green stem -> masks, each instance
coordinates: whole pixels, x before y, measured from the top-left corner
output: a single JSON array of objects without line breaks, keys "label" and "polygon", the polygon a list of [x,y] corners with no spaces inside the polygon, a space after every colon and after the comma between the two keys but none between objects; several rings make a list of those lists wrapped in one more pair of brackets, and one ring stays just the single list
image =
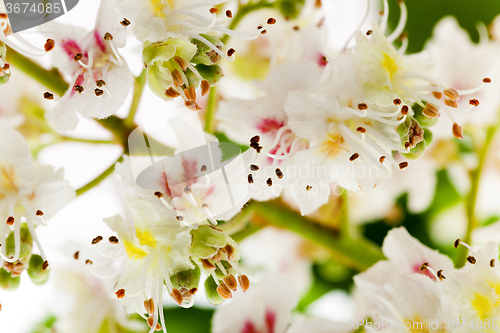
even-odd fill
[{"label": "green stem", "polygon": [[214,86],[210,88],[210,90],[208,98],[207,107],[205,118],[205,132],[209,133],[213,133],[214,131],[214,123],[215,111],[217,107],[217,90],[215,86]]},{"label": "green stem", "polygon": [[62,136],[60,137],[62,141],[75,142],[85,143],[90,144],[115,144],[117,143],[109,140],[100,140],[84,139]]},{"label": "green stem", "polygon": [[253,208],[255,213],[259,214],[267,220],[273,225],[279,227],[292,231],[316,244],[320,245],[331,251],[335,255],[335,259],[349,267],[361,271],[365,270],[370,267],[378,261],[385,259],[379,247],[375,244],[366,239],[361,238],[341,237],[331,229],[317,223],[290,210],[277,202],[269,201],[271,202],[254,202],[250,204]]},{"label": "green stem", "polygon": [[136,77],[134,83],[134,90],[132,103],[127,117],[125,120],[125,125],[129,126],[133,126],[135,117],[142,95],[143,91],[146,81],[146,70],[144,69],[140,75],[140,76]]},{"label": "green stem", "polygon": [[[486,158],[494,137],[500,124],[488,127],[486,133],[486,137],[483,145],[478,154],[478,164],[476,168],[470,172],[471,186],[469,193],[466,198],[465,205],[467,221],[467,229],[463,241],[469,244],[471,243],[471,236],[472,232],[478,225],[475,213],[476,209],[476,204],[482,172]],[[465,264],[468,254],[468,249],[462,246],[456,264],[457,267],[461,267]]]},{"label": "green stem", "polygon": [[[54,69],[50,70],[46,69],[19,53],[9,48],[7,55],[7,62],[11,64],[14,70],[19,69],[46,87],[52,92],[58,95],[63,96],[66,91],[69,87],[69,85],[64,79],[58,70]],[[128,136],[135,126],[125,124],[124,119],[113,116],[106,119],[97,120],[101,125],[113,133],[118,141],[122,146],[127,154],[128,153],[127,144]]]},{"label": "green stem", "polygon": [[65,81],[60,73],[57,69],[47,70],[31,60],[14,50],[9,48],[7,52],[7,62],[13,65],[13,71],[19,69],[49,89],[53,93],[55,93],[60,96],[63,96],[66,91],[69,87],[69,84]]},{"label": "green stem", "polygon": [[114,163],[93,180],[84,186],[77,190],[76,191],[77,196],[79,196],[85,193],[101,183],[102,181],[112,174],[115,169],[115,165],[120,162],[123,161],[123,156],[120,156],[116,161],[115,163]]}]

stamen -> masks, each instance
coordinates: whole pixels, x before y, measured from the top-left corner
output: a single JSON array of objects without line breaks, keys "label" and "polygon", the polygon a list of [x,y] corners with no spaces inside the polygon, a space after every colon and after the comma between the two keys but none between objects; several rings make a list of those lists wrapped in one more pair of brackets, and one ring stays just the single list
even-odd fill
[{"label": "stamen", "polygon": [[464,246],[471,252],[473,252],[472,248],[466,243],[461,240],[462,239],[457,239],[454,243],[454,247],[457,248],[458,248],[459,245],[463,245]]},{"label": "stamen", "polygon": [[399,168],[402,169],[406,168],[408,166],[408,162],[404,161],[405,162],[401,162],[399,165]]},{"label": "stamen", "polygon": [[250,165],[250,170],[253,171],[258,171],[259,169],[259,167],[257,165],[253,164]]},{"label": "stamen", "polygon": [[101,89],[97,88],[96,87],[94,91],[96,96],[99,97],[103,95],[104,93],[105,92]]},{"label": "stamen", "polygon": [[127,26],[131,24],[131,23],[128,19],[124,18],[123,21],[120,22],[121,25],[126,27]]},{"label": "stamen", "polygon": [[233,48],[230,48],[227,52],[227,56],[230,57],[232,57],[234,55],[235,51]]},{"label": "stamen", "polygon": [[170,295],[176,303],[180,306],[182,304],[184,297],[181,292],[177,289],[173,289],[171,294]]},{"label": "stamen", "polygon": [[248,174],[248,182],[249,184],[253,184],[254,182],[252,174]]},{"label": "stamen", "polygon": [[217,267],[207,259],[201,259],[202,264],[204,269],[209,270],[213,270]]},{"label": "stamen", "polygon": [[473,106],[477,106],[476,107],[480,104],[478,100],[476,99],[471,99],[470,101],[469,99],[469,104]]},{"label": "stamen", "polygon": [[382,163],[384,163],[384,161],[386,157],[387,156],[382,156],[379,158],[379,162]]},{"label": "stamen", "polygon": [[47,39],[45,44],[44,47],[45,51],[48,52],[49,52],[54,49],[55,45],[55,41],[52,39]]},{"label": "stamen", "polygon": [[495,267],[495,259],[491,259],[490,262],[490,267],[493,267],[491,268]]},{"label": "stamen", "polygon": [[189,109],[193,111],[196,111],[201,110],[201,106],[198,105],[195,101],[191,100],[187,100],[186,102],[185,100],[185,106]]},{"label": "stamen", "polygon": [[392,44],[403,32],[406,25],[407,17],[407,8],[404,1],[399,2],[401,14],[400,15],[400,19],[395,29],[387,38],[388,41]]},{"label": "stamen", "polygon": [[232,11],[230,10],[226,10],[226,17],[228,18],[232,18],[233,14],[232,16]]},{"label": "stamen", "polygon": [[383,0],[383,15],[380,26],[381,31],[385,34],[385,32],[387,28],[388,19],[389,15],[388,4],[387,0]]},{"label": "stamen", "polygon": [[16,219],[12,216],[9,216],[6,221],[6,224],[10,226],[12,226],[14,224],[15,220]]},{"label": "stamen", "polygon": [[351,161],[355,161],[359,156],[359,155],[358,153],[354,153],[354,154],[350,156],[349,160]]},{"label": "stamen", "polygon": [[231,274],[223,279],[225,283],[228,287],[230,289],[235,292],[237,291],[237,288],[238,286],[236,278]]},{"label": "stamen", "polygon": [[463,139],[463,131],[461,126],[460,126],[456,123],[454,123],[452,127],[452,131],[455,138],[459,139]]},{"label": "stamen", "polygon": [[422,112],[426,117],[433,118],[439,117],[440,115],[438,108],[433,105],[434,104],[428,103],[427,103],[425,108],[424,108]]},{"label": "stamen", "polygon": [[49,266],[49,264],[47,260],[46,259],[42,265],[42,270],[45,271]]},{"label": "stamen", "polygon": [[306,191],[310,191],[312,188],[312,186],[308,185],[306,185]]},{"label": "stamen", "polygon": [[83,86],[79,85],[75,85],[74,88],[74,90],[78,92],[80,95],[84,90]]},{"label": "stamen", "polygon": [[210,85],[208,81],[206,80],[202,80],[200,84],[201,89],[201,93],[203,97],[207,96],[210,90]]},{"label": "stamen", "polygon": [[103,238],[102,236],[98,236],[94,238],[91,243],[93,245],[97,244],[104,239]]},{"label": "stamen", "polygon": [[119,239],[115,236],[111,236],[110,238],[109,236],[109,242],[113,244],[117,244],[119,243]]},{"label": "stamen", "polygon": [[76,252],[75,252],[73,256],[75,260],[78,260],[79,258],[79,251],[78,251]]},{"label": "stamen", "polygon": [[179,71],[177,69],[172,72],[172,76],[174,84],[176,87],[180,87],[180,86],[184,85],[184,82],[182,77]]},{"label": "stamen", "polygon": [[443,91],[444,95],[451,99],[452,100],[456,101],[460,99],[460,95],[458,91],[456,89],[452,88],[448,88]]},{"label": "stamen", "polygon": [[116,295],[118,299],[120,299],[124,298],[125,294],[125,289],[120,289],[114,293],[116,294]]},{"label": "stamen", "polygon": [[250,282],[247,276],[245,275],[241,275],[239,276],[238,277],[238,281],[243,291],[244,292],[245,292],[249,289],[250,285]]},{"label": "stamen", "polygon": [[207,204],[206,203],[202,205],[202,208],[207,218],[213,226],[218,224],[217,221],[212,213],[209,209]]},{"label": "stamen", "polygon": [[266,182],[269,187],[272,186],[272,179],[270,178],[268,178]]},{"label": "stamen", "polygon": [[175,90],[175,89],[171,87],[165,91],[165,95],[170,98],[175,98],[181,95],[180,94],[180,93]]},{"label": "stamen", "polygon": [[275,173],[278,178],[278,179],[282,179],[283,177],[284,176],[282,171],[278,168],[275,170]]},{"label": "stamen", "polygon": [[457,108],[458,106],[457,102],[455,100],[449,99],[445,99],[445,101],[444,101],[446,105],[453,108]]},{"label": "stamen", "polygon": [[85,264],[90,264],[90,265],[94,263],[90,260],[88,258],[85,262]]},{"label": "stamen", "polygon": [[475,257],[471,256],[469,256],[468,255],[467,260],[470,264],[476,264],[476,260]]},{"label": "stamen", "polygon": [[233,297],[231,291],[226,285],[225,283],[221,283],[217,288],[217,291],[220,296],[226,299],[229,299]]},{"label": "stamen", "polygon": [[274,18],[270,18],[267,20],[267,24],[272,25],[276,23],[276,19]]},{"label": "stamen", "polygon": [[442,274],[443,270],[444,269],[440,269],[439,271],[438,269],[437,275],[440,280],[441,281],[445,279],[447,279],[445,278],[447,277]]}]

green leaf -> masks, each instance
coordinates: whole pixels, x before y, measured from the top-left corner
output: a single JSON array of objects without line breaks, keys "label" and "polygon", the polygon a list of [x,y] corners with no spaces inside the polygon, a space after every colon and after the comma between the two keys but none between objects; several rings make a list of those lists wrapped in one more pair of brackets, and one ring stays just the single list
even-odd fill
[{"label": "green leaf", "polygon": [[210,333],[211,329],[211,319],[215,310],[194,307],[187,309],[176,307],[175,308],[165,307],[164,312],[167,329],[168,333]]}]

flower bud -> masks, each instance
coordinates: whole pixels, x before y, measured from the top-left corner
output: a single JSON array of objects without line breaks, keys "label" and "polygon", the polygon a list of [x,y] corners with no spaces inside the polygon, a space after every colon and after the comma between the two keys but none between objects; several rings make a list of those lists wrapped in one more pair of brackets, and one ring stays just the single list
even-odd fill
[{"label": "flower bud", "polygon": [[44,262],[43,258],[39,255],[35,254],[33,254],[30,259],[29,264],[27,271],[30,278],[33,283],[39,285],[44,284],[48,279],[49,274],[49,270],[47,269],[43,269]]},{"label": "flower bud", "polygon": [[194,303],[194,296],[198,290],[201,274],[200,268],[194,264],[195,268],[194,269],[186,270],[178,273],[174,275],[170,276],[170,280],[174,289],[174,292],[172,292],[174,300],[181,306],[185,308],[191,307]]},{"label": "flower bud", "polygon": [[209,302],[214,305],[218,305],[223,303],[226,299],[219,295],[217,288],[218,286],[212,277],[208,277],[205,282],[205,285],[204,283],[206,297]]},{"label": "flower bud", "polygon": [[297,18],[300,14],[305,4],[305,0],[277,0],[276,4],[279,10],[286,19],[293,19]]},{"label": "flower bud", "polygon": [[420,126],[425,128],[433,126],[437,122],[438,118],[438,117],[431,118],[423,114],[423,108],[417,104],[412,107],[414,114],[413,116],[416,121],[420,124]]},{"label": "flower bud", "polygon": [[0,41],[0,57],[1,61],[0,63],[4,63],[3,64],[2,68],[0,68],[0,85],[7,83],[9,80],[11,72],[10,69],[9,65],[5,63],[7,47],[4,43]]},{"label": "flower bud", "polygon": [[[220,230],[208,225],[202,225],[196,230],[192,230],[193,240],[191,251],[191,255],[197,259],[209,259],[213,258],[219,254],[223,256],[218,260],[226,260],[239,261],[239,253],[237,244],[232,238],[224,233]],[[230,253],[225,249],[229,246],[231,248]]]},{"label": "flower bud", "polygon": [[17,289],[19,287],[20,283],[20,277],[12,277],[11,274],[2,268],[0,268],[0,288],[7,291],[13,291]]},{"label": "flower bud", "polygon": [[[197,48],[197,52],[191,60],[192,63],[197,64],[201,64],[209,66],[216,64],[221,60],[221,56],[211,48],[204,43],[194,38],[192,41]],[[214,45],[220,50],[224,49],[224,45],[218,38],[205,34],[200,34],[200,36],[206,39]]]},{"label": "flower bud", "polygon": [[426,144],[425,137],[424,135],[424,140],[420,141],[416,146],[411,149],[409,153],[404,153],[402,154],[405,158],[410,159],[415,159],[421,156],[425,150],[427,145]]},{"label": "flower bud", "polygon": [[[31,234],[26,224],[22,224],[20,228],[20,238],[21,242],[20,249],[20,254],[19,256],[20,260],[27,258],[31,255],[33,244],[33,239]],[[12,231],[7,238],[5,244],[7,257],[14,257],[15,253],[15,235]]]},{"label": "flower bud", "polygon": [[196,68],[201,76],[206,80],[207,80],[212,87],[214,85],[222,78],[223,72],[221,67],[217,65],[208,66],[199,64],[200,65],[196,65]]},{"label": "flower bud", "polygon": [[156,95],[165,100],[170,100],[171,98],[165,94],[168,89],[178,87],[184,84],[188,85],[188,82],[184,82],[186,65],[196,53],[196,46],[183,39],[177,39],[171,38],[164,41],[153,43],[146,43],[143,52],[143,60],[146,67],[146,78],[149,86]]}]

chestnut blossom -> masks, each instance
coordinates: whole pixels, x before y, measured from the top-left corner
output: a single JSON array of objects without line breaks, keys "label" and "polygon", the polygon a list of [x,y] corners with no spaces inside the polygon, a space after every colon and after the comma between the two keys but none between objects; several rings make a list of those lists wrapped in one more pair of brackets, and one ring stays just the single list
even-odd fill
[{"label": "chestnut blossom", "polygon": [[[0,223],[0,244],[5,245],[0,248],[1,263],[16,265],[17,261],[25,258],[20,255],[27,255],[28,261],[30,253],[24,253],[23,233],[31,234],[43,259],[45,268],[47,268],[47,259],[35,232],[35,226],[46,226],[48,220],[75,197],[75,192],[64,178],[63,169],[55,170],[49,165],[39,166],[35,165],[28,145],[24,138],[15,130],[1,126],[0,131],[0,220],[4,222]],[[7,255],[6,237],[12,232],[14,236],[14,250],[12,255]],[[22,219],[26,220],[27,229],[23,232]]]},{"label": "chestnut blossom", "polygon": [[120,23],[122,19],[118,10],[112,0],[103,0],[99,12],[94,30],[89,32],[77,27],[69,26],[54,22],[47,24],[43,28],[51,28],[55,33],[45,33],[55,40],[55,45],[53,53],[53,64],[66,76],[70,79],[70,87],[62,97],[57,100],[57,105],[45,114],[58,129],[70,130],[75,128],[78,122],[77,112],[85,117],[101,119],[109,117],[117,111],[129,93],[133,81],[133,77],[126,63],[119,54],[117,50],[125,46],[127,37],[126,28]]},{"label": "chestnut blossom", "polygon": [[293,179],[287,172],[290,165],[291,157],[309,146],[309,142],[305,139],[298,136],[289,125],[289,118],[284,110],[285,98],[290,91],[307,89],[315,84],[320,79],[321,71],[320,67],[313,63],[305,62],[288,62],[277,66],[273,68],[264,82],[259,82],[256,87],[264,94],[252,100],[230,99],[221,103],[217,117],[221,121],[218,127],[232,139],[241,144],[248,144],[250,139],[255,141],[249,143],[253,149],[257,150],[257,156],[250,168],[248,178],[253,200],[264,201],[278,197],[289,182]]}]

